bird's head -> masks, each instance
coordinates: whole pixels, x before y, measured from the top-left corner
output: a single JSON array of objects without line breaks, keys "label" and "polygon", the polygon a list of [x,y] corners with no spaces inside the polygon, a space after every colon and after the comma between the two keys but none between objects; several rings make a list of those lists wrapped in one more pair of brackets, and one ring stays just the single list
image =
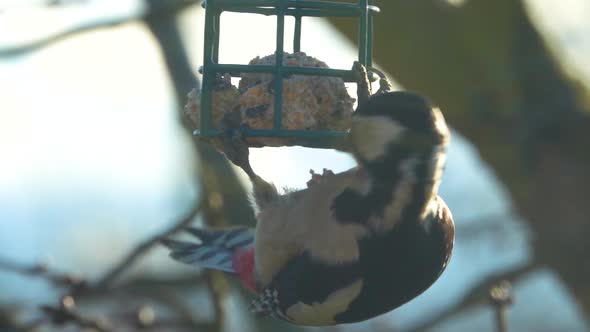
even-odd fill
[{"label": "bird's head", "polygon": [[354,155],[360,164],[367,165],[374,163],[379,163],[393,156],[397,159],[402,159],[412,156],[430,156],[436,148],[446,145],[449,139],[449,131],[445,121],[440,111],[432,106],[428,100],[417,94],[409,92],[395,91],[371,96],[368,101],[360,105],[354,115],[350,134]]}]

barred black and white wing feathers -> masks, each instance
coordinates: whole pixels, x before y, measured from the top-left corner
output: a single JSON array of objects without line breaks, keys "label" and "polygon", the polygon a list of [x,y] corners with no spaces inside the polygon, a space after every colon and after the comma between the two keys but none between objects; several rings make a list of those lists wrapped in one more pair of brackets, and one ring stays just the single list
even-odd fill
[{"label": "barred black and white wing feathers", "polygon": [[220,270],[233,273],[236,273],[232,261],[236,249],[246,249],[252,246],[254,241],[254,230],[246,228],[238,228],[222,230],[215,230],[196,228],[189,228],[186,230],[200,241],[198,243],[167,239],[161,242],[171,250],[170,256],[174,259],[183,263],[192,265],[196,265],[200,267]]}]

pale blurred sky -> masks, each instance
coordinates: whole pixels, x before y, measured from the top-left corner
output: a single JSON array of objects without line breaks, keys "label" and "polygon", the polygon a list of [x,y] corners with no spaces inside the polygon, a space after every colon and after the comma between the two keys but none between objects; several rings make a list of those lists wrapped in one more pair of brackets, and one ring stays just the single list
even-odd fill
[{"label": "pale blurred sky", "polygon": [[551,48],[560,59],[564,60],[567,70],[574,76],[578,77],[590,87],[590,1],[586,0],[526,0],[530,15],[534,18],[535,24],[548,41]]}]

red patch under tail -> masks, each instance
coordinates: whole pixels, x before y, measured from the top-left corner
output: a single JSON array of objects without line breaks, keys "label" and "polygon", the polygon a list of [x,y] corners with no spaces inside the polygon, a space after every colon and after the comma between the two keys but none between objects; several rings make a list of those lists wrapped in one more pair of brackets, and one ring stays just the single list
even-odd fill
[{"label": "red patch under tail", "polygon": [[238,275],[244,287],[256,293],[257,291],[255,276],[254,269],[255,271],[254,248],[253,246],[247,249],[236,249],[232,259],[232,262],[234,269]]}]

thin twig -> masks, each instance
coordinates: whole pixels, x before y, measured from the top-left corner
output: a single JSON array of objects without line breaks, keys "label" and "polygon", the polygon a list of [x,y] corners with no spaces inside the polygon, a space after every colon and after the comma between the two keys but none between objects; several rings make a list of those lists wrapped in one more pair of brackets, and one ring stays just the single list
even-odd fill
[{"label": "thin twig", "polygon": [[138,259],[147,253],[147,251],[159,243],[163,239],[172,235],[189,225],[200,211],[202,205],[200,199],[187,216],[180,220],[163,232],[157,234],[147,239],[138,245],[100,279],[95,283],[90,285],[85,280],[69,274],[61,274],[51,271],[44,264],[37,264],[29,266],[12,262],[4,258],[0,258],[0,270],[4,270],[29,276],[45,278],[50,282],[58,286],[65,286],[70,287],[68,294],[72,295],[78,295],[108,288],[114,281]]},{"label": "thin twig", "polygon": [[203,286],[206,282],[206,278],[202,272],[196,272],[191,274],[181,276],[177,278],[169,279],[156,279],[141,277],[132,279],[127,283],[118,285],[114,285],[107,291],[92,294],[93,298],[98,299],[108,297],[113,293],[120,294],[122,293],[131,295],[138,294],[148,295],[161,289]]},{"label": "thin twig", "polygon": [[511,287],[510,282],[505,279],[498,284],[491,287],[489,291],[489,298],[492,305],[494,307],[495,313],[497,332],[508,332],[507,322],[507,318],[506,316],[508,307],[513,303],[513,299],[510,291]]},{"label": "thin twig", "polygon": [[72,323],[82,328],[90,328],[102,332],[109,332],[114,331],[104,322],[86,317],[75,310],[75,304],[74,299],[70,296],[65,296],[61,298],[59,305],[54,306],[46,305],[41,306],[41,309],[45,315],[49,319],[51,323],[57,326],[61,326],[68,323]]},{"label": "thin twig", "polygon": [[148,250],[160,243],[164,239],[176,233],[190,224],[201,210],[202,200],[198,202],[187,216],[180,220],[165,231],[155,235],[147,239],[134,248],[133,250],[93,285],[90,287],[97,289],[104,289],[110,287],[113,282],[139,258],[146,254]]},{"label": "thin twig", "polygon": [[30,276],[36,276],[43,275],[47,273],[47,269],[45,265],[41,264],[37,264],[32,266],[27,266],[10,261],[4,258],[0,258],[0,270],[3,270]]},{"label": "thin twig", "polygon": [[67,286],[68,290],[57,306],[45,305],[41,308],[47,319],[36,321],[35,324],[31,324],[29,330],[33,330],[40,325],[48,321],[56,325],[62,325],[66,323],[73,323],[82,328],[90,328],[104,332],[112,331],[104,324],[98,321],[83,316],[75,310],[74,296],[83,294],[87,294],[110,287],[112,283],[138,259],[145,254],[153,247],[159,243],[162,239],[174,234],[192,222],[201,209],[201,200],[199,200],[190,213],[166,230],[144,241],[137,246],[116,265],[104,275],[104,277],[94,284],[90,285],[83,279],[75,278],[67,274],[59,274],[48,270],[46,266],[39,264],[27,266],[9,261],[4,259],[0,259],[0,269],[9,271],[29,276],[41,277],[46,279],[57,286]]},{"label": "thin twig", "polygon": [[[157,283],[153,285],[151,282],[143,287],[148,289],[136,289],[136,281],[121,288],[112,289],[118,296],[127,297],[135,303],[139,298],[146,303],[156,303],[166,307],[176,314],[175,320],[177,320],[192,331],[201,330],[207,330],[211,327],[212,323],[194,315],[195,310],[174,289],[179,287],[183,289],[204,286],[206,281],[204,274],[187,279],[191,282],[188,285],[184,279],[179,282],[173,281],[174,288],[171,283],[165,285]],[[162,318],[157,315],[150,305],[145,304],[130,313],[113,312],[109,317],[132,317],[131,321],[135,321],[142,329],[146,329],[151,328],[155,325],[162,325]],[[111,294],[104,296],[109,297],[114,296]],[[122,305],[126,308],[130,305]],[[122,319],[128,321],[131,319]],[[132,289],[128,289],[131,285]],[[171,317],[168,322],[172,319]]]},{"label": "thin twig", "polygon": [[[140,13],[128,16],[108,18],[101,17],[95,21],[89,21],[75,26],[69,27],[57,33],[41,37],[35,40],[28,41],[18,45],[10,45],[0,49],[0,57],[7,57],[21,55],[36,51],[73,36],[86,32],[103,28],[114,27],[144,18],[148,14],[154,15],[151,10],[146,13]],[[180,0],[176,1],[164,0],[152,1],[158,5],[158,10],[174,10],[179,11],[190,6],[198,4],[198,0]]]},{"label": "thin twig", "polygon": [[50,319],[48,317],[44,316],[32,320],[26,323],[18,325],[17,327],[17,331],[28,332],[33,332],[37,330],[42,326],[46,324],[50,323]]},{"label": "thin twig", "polygon": [[25,9],[44,8],[61,7],[65,6],[78,5],[89,1],[87,0],[46,0],[42,1],[37,1],[23,4],[13,5],[7,4],[3,4],[0,7],[0,11],[7,11],[13,9],[20,9],[27,8]]},{"label": "thin twig", "polygon": [[215,318],[209,330],[211,332],[218,332],[223,331],[223,324],[225,320],[225,314],[226,314],[224,302],[227,297],[228,289],[228,283],[222,272],[216,271],[207,271],[206,274],[208,286],[211,295],[211,299],[213,306],[215,314]]},{"label": "thin twig", "polygon": [[85,280],[72,274],[60,273],[54,271],[50,271],[46,265],[39,263],[32,265],[26,265],[13,262],[5,258],[0,258],[0,270],[11,272],[33,277],[39,277],[45,279],[56,286],[64,287],[68,287],[71,289],[75,289],[79,287],[85,287],[86,283]]},{"label": "thin twig", "polygon": [[440,322],[465,309],[476,304],[484,304],[486,302],[490,287],[497,284],[499,280],[515,280],[524,275],[532,271],[539,266],[535,263],[531,263],[531,264],[519,267],[513,270],[496,274],[489,277],[472,287],[470,291],[463,298],[459,303],[449,307],[431,319],[410,330],[414,332],[430,330]]},{"label": "thin twig", "polygon": [[36,51],[78,34],[101,28],[112,27],[127,23],[137,18],[133,17],[116,17],[108,19],[102,18],[98,21],[93,21],[77,26],[72,27],[53,35],[40,37],[39,39],[30,41],[19,45],[5,47],[0,49],[0,57],[9,57],[21,55]]},{"label": "thin twig", "polygon": [[[208,329],[212,323],[202,321],[195,317],[193,308],[188,305],[180,296],[174,292],[167,292],[161,290],[161,291],[152,293],[150,298],[156,301],[160,304],[165,305],[177,314],[176,319],[191,328],[191,330],[197,330]],[[162,319],[155,319],[153,324],[162,323]],[[141,315],[137,314],[139,318]]]}]

